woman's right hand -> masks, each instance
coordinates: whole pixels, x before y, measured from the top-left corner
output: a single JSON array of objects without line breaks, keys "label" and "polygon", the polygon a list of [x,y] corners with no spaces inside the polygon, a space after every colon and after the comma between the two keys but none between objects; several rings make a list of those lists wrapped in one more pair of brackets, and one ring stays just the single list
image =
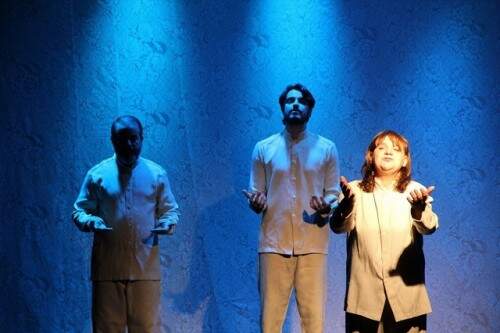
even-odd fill
[{"label": "woman's right hand", "polygon": [[343,194],[343,198],[341,202],[341,204],[343,207],[344,212],[350,212],[354,206],[355,196],[354,192],[352,188],[347,179],[343,176],[341,176],[340,179],[340,186]]}]

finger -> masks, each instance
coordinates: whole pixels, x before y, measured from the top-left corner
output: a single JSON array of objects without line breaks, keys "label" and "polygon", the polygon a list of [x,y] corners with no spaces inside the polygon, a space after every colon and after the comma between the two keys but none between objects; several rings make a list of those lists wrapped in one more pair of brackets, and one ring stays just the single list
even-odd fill
[{"label": "finger", "polygon": [[258,203],[260,192],[251,192],[253,193],[249,193],[251,194],[251,198],[249,199],[252,205],[256,205]]},{"label": "finger", "polygon": [[[347,197],[351,195],[352,191],[350,186],[347,181],[341,183],[341,189],[344,195],[344,197]],[[345,181],[345,178],[344,179]]]},{"label": "finger", "polygon": [[245,196],[246,198],[250,200],[252,197],[252,193],[251,193],[248,191],[244,189],[243,188],[242,192]]},{"label": "finger", "polygon": [[346,185],[348,184],[348,181],[346,177],[342,176],[340,178],[340,183]]},{"label": "finger", "polygon": [[324,199],[325,198],[321,196],[320,199],[321,206],[320,208],[321,210],[325,210],[330,207],[330,204]]},{"label": "finger", "polygon": [[174,225],[170,225],[167,231],[167,235],[173,235],[175,231],[176,227],[175,223]]},{"label": "finger", "polygon": [[343,192],[345,192],[348,188],[348,183],[344,182],[342,182],[341,181],[340,186]]},{"label": "finger", "polygon": [[151,232],[154,234],[156,234],[160,235],[166,233],[166,229],[164,228],[154,228],[150,230],[152,231]]},{"label": "finger", "polygon": [[110,228],[101,220],[99,220],[95,222],[94,227],[95,229],[100,230],[112,230],[112,228]]},{"label": "finger", "polygon": [[419,192],[420,196],[420,200],[426,201],[424,200],[426,200],[428,196],[428,192],[426,188],[421,188]]},{"label": "finger", "polygon": [[411,191],[410,194],[412,201],[413,202],[417,201],[417,196],[415,192],[415,190],[413,191]]},{"label": "finger", "polygon": [[419,189],[418,189],[414,192],[416,193],[417,201],[422,201],[422,200],[424,196],[423,190]]},{"label": "finger", "polygon": [[429,195],[435,190],[435,186],[429,186],[427,189],[427,194]]},{"label": "finger", "polygon": [[258,203],[261,208],[263,208],[266,202],[266,197],[263,193],[259,192],[258,199]]},{"label": "finger", "polygon": [[343,191],[344,198],[351,199],[353,197],[354,193],[352,190],[351,186],[348,184],[342,188],[342,193]]},{"label": "finger", "polygon": [[316,196],[312,196],[311,199],[311,208],[315,209],[313,210],[318,210],[320,205],[320,202]]}]

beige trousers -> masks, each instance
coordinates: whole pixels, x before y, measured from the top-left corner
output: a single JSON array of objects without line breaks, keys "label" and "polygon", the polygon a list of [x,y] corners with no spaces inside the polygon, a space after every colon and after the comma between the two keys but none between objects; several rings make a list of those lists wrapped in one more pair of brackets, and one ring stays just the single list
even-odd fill
[{"label": "beige trousers", "polygon": [[93,333],[124,333],[126,327],[128,333],[152,333],[161,332],[161,327],[159,318],[160,306],[160,281],[94,281],[93,286],[92,309]]},{"label": "beige trousers", "polygon": [[295,288],[297,305],[301,320],[302,333],[322,333],[324,329],[325,310],[324,310],[326,282],[326,254],[312,254],[288,256],[275,253],[261,253],[259,257],[260,275],[261,319],[262,333],[281,333],[288,306],[292,289]]},{"label": "beige trousers", "polygon": [[419,316],[398,322],[395,321],[393,314],[388,302],[386,301],[380,322],[371,320],[367,318],[354,314],[346,313],[346,332],[349,333],[426,333],[426,315]]}]

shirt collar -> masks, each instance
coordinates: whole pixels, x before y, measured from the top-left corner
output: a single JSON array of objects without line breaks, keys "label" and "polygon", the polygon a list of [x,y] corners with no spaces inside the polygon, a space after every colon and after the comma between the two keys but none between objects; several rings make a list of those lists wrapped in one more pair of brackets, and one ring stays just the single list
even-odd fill
[{"label": "shirt collar", "polygon": [[392,191],[396,188],[397,182],[398,181],[394,180],[392,182],[392,186],[387,186],[383,185],[381,181],[380,181],[376,176],[374,180],[377,188],[384,191]]},{"label": "shirt collar", "polygon": [[113,157],[115,160],[116,164],[118,168],[121,172],[129,173],[134,169],[135,169],[140,162],[141,158],[140,155],[133,165],[129,166],[121,163],[117,157],[115,153],[113,156]]},{"label": "shirt collar", "polygon": [[300,133],[299,136],[295,139],[293,139],[290,133],[285,128],[282,133],[285,138],[286,141],[289,142],[293,143],[297,143],[305,139],[309,136],[309,132],[307,129]]}]

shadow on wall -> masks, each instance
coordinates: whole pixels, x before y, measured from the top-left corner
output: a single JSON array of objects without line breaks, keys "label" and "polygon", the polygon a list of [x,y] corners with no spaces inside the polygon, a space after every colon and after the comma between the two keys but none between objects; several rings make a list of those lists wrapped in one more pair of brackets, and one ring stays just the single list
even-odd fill
[{"label": "shadow on wall", "polygon": [[[203,209],[193,228],[192,256],[189,265],[189,280],[184,292],[173,296],[174,305],[176,309],[191,316],[204,307],[204,317],[202,325],[202,332],[228,332],[238,328],[238,332],[254,332],[258,330],[259,324],[259,309],[257,279],[257,266],[256,231],[245,227],[247,215],[243,213],[250,210],[246,206],[246,200],[237,192],[233,192],[234,194],[221,200],[213,205]],[[258,224],[251,223],[250,227],[258,228]]]}]

